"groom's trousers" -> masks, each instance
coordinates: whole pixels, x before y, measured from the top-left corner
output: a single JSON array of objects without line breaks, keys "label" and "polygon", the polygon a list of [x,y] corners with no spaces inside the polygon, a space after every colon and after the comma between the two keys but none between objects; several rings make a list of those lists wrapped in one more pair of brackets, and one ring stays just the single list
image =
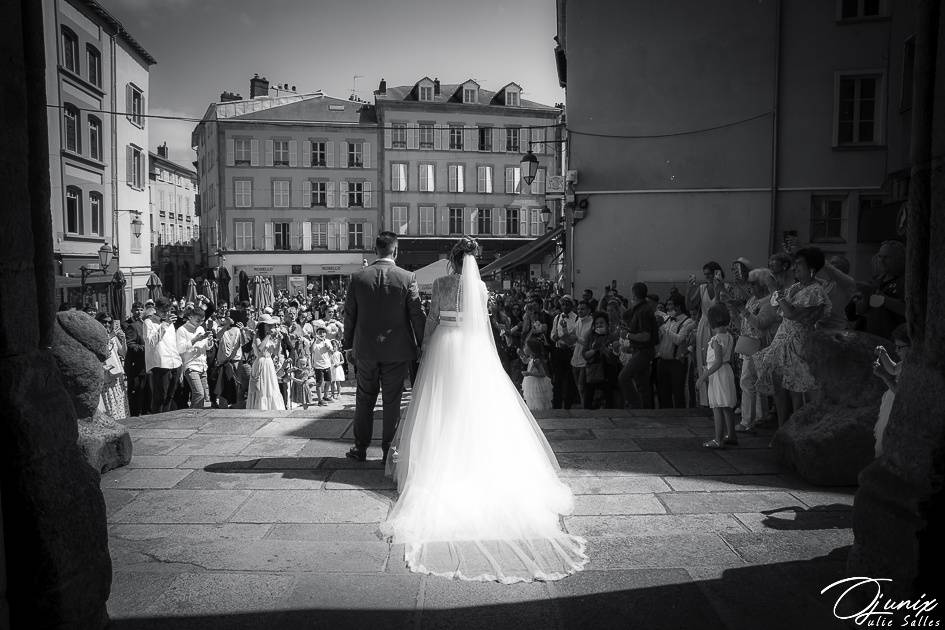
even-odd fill
[{"label": "groom's trousers", "polygon": [[360,450],[365,450],[372,440],[374,420],[374,409],[379,392],[383,390],[383,424],[382,447],[386,450],[394,438],[400,415],[401,400],[405,379],[409,372],[409,362],[381,362],[356,359],[357,373],[356,404],[354,423],[354,437],[356,447]]}]

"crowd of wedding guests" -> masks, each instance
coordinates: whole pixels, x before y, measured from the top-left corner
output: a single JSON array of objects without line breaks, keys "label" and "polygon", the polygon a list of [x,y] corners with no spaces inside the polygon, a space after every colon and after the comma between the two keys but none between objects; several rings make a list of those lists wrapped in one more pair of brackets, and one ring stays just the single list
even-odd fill
[{"label": "crowd of wedding guests", "polygon": [[[663,297],[651,293],[645,283],[634,283],[626,297],[608,286],[598,298],[590,288],[576,297],[548,287],[519,287],[493,295],[490,306],[499,355],[512,380],[520,385],[530,408],[712,408],[716,436],[703,445],[711,449],[737,444],[737,434],[767,423],[783,424],[799,406],[817,397],[819,386],[801,352],[807,337],[814,329],[862,330],[895,342],[897,361],[878,347],[874,373],[886,382],[891,394],[882,404],[888,415],[901,361],[909,346],[904,323],[904,286],[905,248],[900,241],[885,241],[874,258],[873,276],[862,282],[850,275],[850,263],[842,256],[827,258],[818,247],[790,248],[772,255],[765,266],[756,266],[741,256],[726,266],[711,260],[681,288],[674,288]],[[542,396],[533,379],[548,379],[550,396]]]}]

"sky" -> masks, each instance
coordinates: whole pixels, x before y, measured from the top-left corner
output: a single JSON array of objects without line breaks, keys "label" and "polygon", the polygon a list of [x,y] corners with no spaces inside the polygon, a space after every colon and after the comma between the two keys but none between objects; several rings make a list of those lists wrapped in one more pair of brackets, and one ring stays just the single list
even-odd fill
[{"label": "sky", "polygon": [[[123,24],[128,32],[158,61],[150,70],[149,114],[202,117],[210,103],[218,101],[221,91],[232,91],[249,98],[249,80],[256,72],[274,84],[294,84],[300,93],[320,90],[333,97],[348,98],[355,85],[361,98],[373,103],[373,92],[384,77],[389,86],[412,85],[425,75],[447,83],[459,83],[473,77],[486,89],[495,90],[513,81],[524,87],[524,98],[549,105],[564,101],[564,91],[558,85],[553,53],[556,30],[555,0],[183,0],[99,0]],[[170,159],[188,166],[196,158],[189,141],[195,123],[151,119],[149,135],[152,151],[166,140]]]}]

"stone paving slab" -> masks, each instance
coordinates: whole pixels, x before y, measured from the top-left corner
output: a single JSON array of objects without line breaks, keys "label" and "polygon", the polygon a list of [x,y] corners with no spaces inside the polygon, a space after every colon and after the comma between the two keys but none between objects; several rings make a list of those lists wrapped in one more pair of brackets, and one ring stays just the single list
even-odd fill
[{"label": "stone paving slab", "polygon": [[147,612],[173,616],[191,613],[205,614],[218,612],[237,613],[242,611],[250,612],[269,607],[275,602],[287,598],[296,581],[294,576],[271,573],[184,573],[177,576],[145,610]]},{"label": "stone paving slab", "polygon": [[128,468],[116,470],[113,474],[102,480],[101,487],[106,488],[137,489],[167,489],[175,487],[178,483],[190,474],[189,470],[169,468],[149,469],[133,469]]},{"label": "stone paving slab", "polygon": [[574,515],[600,515],[623,514],[662,514],[666,512],[665,506],[652,494],[622,494],[612,495],[579,495],[575,497]]},{"label": "stone paving slab", "polygon": [[635,440],[626,439],[614,440],[588,439],[563,439],[550,442],[551,447],[556,453],[579,452],[607,452],[640,451],[641,449]]},{"label": "stone paving slab", "polygon": [[130,462],[125,468],[130,469],[142,468],[146,469],[167,468],[176,468],[185,462],[189,456],[185,455],[141,455],[135,451]]},{"label": "stone paving slab", "polygon": [[253,437],[290,437],[310,439],[324,438],[331,439],[341,439],[346,433],[351,425],[351,421],[344,419],[280,418],[260,428],[253,433]]},{"label": "stone paving slab", "polygon": [[184,462],[178,466],[179,468],[200,469],[205,469],[217,471],[253,468],[259,460],[259,457],[238,455],[194,455],[187,456]]},{"label": "stone paving slab", "polygon": [[391,478],[386,477],[382,469],[359,470],[355,469],[334,470],[324,487],[328,490],[375,489],[393,489],[397,486]]},{"label": "stone paving slab", "polygon": [[585,537],[605,537],[609,536],[622,537],[699,535],[715,532],[745,533],[747,528],[741,521],[729,514],[693,514],[689,515],[660,514],[652,515],[568,516],[564,520],[569,533]]},{"label": "stone paving slab", "polygon": [[239,452],[240,455],[249,455],[263,457],[291,457],[298,454],[307,444],[308,440],[292,437],[254,437],[248,445]]},{"label": "stone paving slab", "polygon": [[823,510],[814,508],[805,510],[794,510],[790,509],[778,511],[739,513],[732,515],[751,531],[761,533],[794,530],[851,529],[853,525],[853,516],[851,511]]},{"label": "stone paving slab", "polygon": [[562,429],[583,429],[606,428],[616,428],[614,422],[608,417],[583,417],[581,418],[541,418],[537,419],[538,424],[543,430]]},{"label": "stone paving slab", "polygon": [[624,427],[613,429],[592,429],[595,436],[601,440],[615,439],[653,438],[672,437],[688,437],[695,440],[696,436],[689,428],[680,426],[664,426],[642,427],[634,426],[629,421]]},{"label": "stone paving slab", "polygon": [[111,517],[110,521],[116,523],[205,523],[222,522],[230,516],[249,498],[252,492],[243,490],[172,490],[144,491]]},{"label": "stone paving slab", "polygon": [[792,494],[803,502],[806,506],[836,509],[852,509],[855,496],[855,488],[844,488],[846,489],[832,490],[828,489],[820,490],[793,490]]},{"label": "stone paving slab", "polygon": [[679,473],[657,453],[639,452],[623,452],[621,453],[562,453],[558,455],[558,459],[562,476],[603,476],[630,475],[674,475]]},{"label": "stone paving slab", "polygon": [[785,467],[778,462],[774,450],[770,449],[739,450],[735,447],[723,450],[714,451],[740,473],[745,474],[777,474],[785,471]]},{"label": "stone paving slab", "polygon": [[725,476],[689,476],[667,477],[666,482],[674,491],[683,492],[694,492],[756,490],[781,489],[794,487],[793,480],[785,476],[777,475],[747,475],[734,474]]},{"label": "stone paving slab", "polygon": [[323,457],[327,456],[342,457],[350,449],[353,444],[350,440],[337,439],[309,439],[304,447],[297,455],[300,457]]},{"label": "stone paving slab", "polygon": [[189,437],[198,431],[194,428],[175,429],[163,428],[149,428],[137,428],[134,435],[138,438],[160,438],[181,439]]},{"label": "stone paving slab", "polygon": [[178,439],[156,438],[136,438],[132,435],[133,457],[139,455],[167,455],[183,444],[183,440]]},{"label": "stone paving slab", "polygon": [[[745,562],[720,535],[707,533],[680,535],[623,537],[610,536],[606,537],[589,537],[588,555],[594,558],[594,570],[654,568],[675,568],[704,565],[737,567],[744,566]],[[750,534],[730,534],[734,536]]]},{"label": "stone paving slab", "polygon": [[567,477],[561,478],[572,490],[575,495],[599,495],[648,493],[667,492],[671,490],[666,481],[659,477],[653,476],[629,476],[607,477],[598,476],[594,477]]},{"label": "stone paving slab", "polygon": [[267,537],[273,526],[266,524],[235,524],[231,523],[211,524],[164,524],[142,523],[129,523],[109,525],[109,536],[126,541],[168,540],[175,541],[202,542],[211,542],[221,540],[257,540]]},{"label": "stone paving slab", "polygon": [[263,457],[253,460],[254,464],[252,467],[258,470],[314,470],[320,467],[323,462],[323,458],[315,457]]},{"label": "stone paving slab", "polygon": [[391,504],[389,500],[380,498],[377,494],[363,491],[295,491],[291,490],[279,491],[260,490],[255,492],[231,517],[230,522],[269,523],[375,523],[385,519]]},{"label": "stone paving slab", "polygon": [[252,438],[240,436],[203,434],[197,434],[186,440],[181,440],[177,448],[170,452],[176,455],[216,455],[220,456],[237,455],[251,443]]},{"label": "stone paving slab", "polygon": [[720,534],[732,547],[745,562],[756,564],[814,559],[828,554],[836,548],[852,545],[853,541],[852,530],[814,530],[770,531],[763,533],[744,533],[740,534],[724,533]]},{"label": "stone paving slab", "polygon": [[175,486],[181,489],[223,490],[255,489],[282,490],[316,490],[322,488],[328,476],[327,472],[301,469],[289,471],[266,471],[253,468],[236,470],[229,472],[208,472],[204,470],[193,470]]},{"label": "stone paving slab", "polygon": [[420,614],[421,628],[457,628],[454,617],[439,612],[458,609],[462,611],[460,627],[490,630],[501,627],[536,628],[557,627],[556,612],[550,601],[552,595],[549,588],[545,583],[517,584],[505,585],[492,582],[461,582],[450,580],[426,578],[423,584],[422,610]]},{"label": "stone paving slab", "polygon": [[198,431],[199,433],[205,434],[251,435],[256,431],[269,424],[270,420],[265,419],[233,418],[221,418],[211,420],[202,425]]},{"label": "stone paving slab", "polygon": [[659,452],[681,475],[718,475],[733,474],[737,472],[729,463],[717,456],[716,451],[702,450],[698,451],[684,450],[668,450]]},{"label": "stone paving slab", "polygon": [[666,493],[658,495],[672,513],[683,514],[728,513],[768,510],[798,505],[797,499],[787,492],[767,491],[734,491],[721,493],[707,492]]},{"label": "stone paving slab", "polygon": [[109,519],[122,508],[128,504],[137,497],[141,493],[139,491],[109,488],[103,486],[102,489],[106,507],[106,513]]},{"label": "stone paving slab", "polygon": [[376,524],[336,523],[295,523],[291,524],[276,524],[272,525],[266,537],[279,540],[313,541],[320,542],[347,541],[352,542],[364,541],[375,542],[383,540]]}]

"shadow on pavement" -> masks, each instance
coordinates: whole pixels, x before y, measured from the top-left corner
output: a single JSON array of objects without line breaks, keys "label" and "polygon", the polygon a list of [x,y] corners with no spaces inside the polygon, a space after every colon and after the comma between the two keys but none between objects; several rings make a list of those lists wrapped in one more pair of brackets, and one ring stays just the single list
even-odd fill
[{"label": "shadow on pavement", "polygon": [[[751,566],[726,570],[718,578],[693,581],[684,569],[648,569],[583,572],[549,585],[503,585],[451,581],[426,576],[419,603],[404,601],[399,609],[357,609],[360,594],[353,593],[343,602],[319,601],[319,593],[294,593],[281,610],[201,615],[176,614],[112,620],[111,630],[217,630],[323,628],[485,628],[489,630],[544,628],[645,628],[649,630],[723,629],[810,630],[847,628],[831,612],[836,598],[819,593],[827,585],[844,577],[844,562],[849,548],[839,548],[828,555],[811,560]],[[317,603],[309,607],[296,603],[299,597]],[[502,600],[531,598],[527,601],[497,603]]]},{"label": "shadow on pavement", "polygon": [[[807,509],[794,506],[769,510],[760,511],[765,517],[761,523],[767,528],[777,530],[805,530],[846,529],[852,527],[852,512],[849,506],[843,504],[835,503],[812,507]],[[781,518],[774,515],[784,513],[794,513],[794,519]]]}]

